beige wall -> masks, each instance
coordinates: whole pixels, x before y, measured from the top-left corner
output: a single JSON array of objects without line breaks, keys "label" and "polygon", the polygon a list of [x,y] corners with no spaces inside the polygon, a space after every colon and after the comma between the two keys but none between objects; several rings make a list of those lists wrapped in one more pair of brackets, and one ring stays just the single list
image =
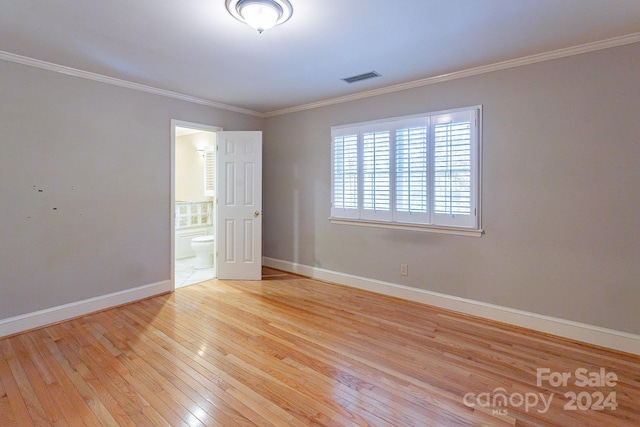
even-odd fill
[{"label": "beige wall", "polygon": [[215,133],[205,131],[187,135],[176,137],[175,158],[176,165],[175,174],[175,195],[176,201],[203,201],[211,199],[204,196],[204,159],[201,152],[196,151],[196,147],[201,147],[214,145]]},{"label": "beige wall", "polygon": [[223,127],[227,130],[261,130],[262,119],[96,82],[0,60],[0,205],[0,320],[170,279],[171,164],[171,119]]},{"label": "beige wall", "polygon": [[[268,118],[264,130],[264,256],[475,300],[637,334],[640,330],[640,119],[640,44],[636,44],[500,71],[332,106]],[[331,224],[328,220],[330,212],[330,126],[474,105],[483,104],[483,227],[486,234],[480,238]],[[399,276],[399,263],[409,263],[409,277]]]}]

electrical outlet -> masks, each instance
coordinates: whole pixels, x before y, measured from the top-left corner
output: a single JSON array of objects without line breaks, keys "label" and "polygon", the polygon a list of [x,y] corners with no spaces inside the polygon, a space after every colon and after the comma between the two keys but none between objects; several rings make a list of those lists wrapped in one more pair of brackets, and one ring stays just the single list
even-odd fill
[{"label": "electrical outlet", "polygon": [[400,264],[400,275],[404,276],[408,276],[408,264]]}]

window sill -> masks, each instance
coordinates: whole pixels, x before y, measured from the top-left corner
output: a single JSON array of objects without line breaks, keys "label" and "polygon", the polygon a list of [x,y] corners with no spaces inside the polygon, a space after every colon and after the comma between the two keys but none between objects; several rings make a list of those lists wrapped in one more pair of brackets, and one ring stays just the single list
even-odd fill
[{"label": "window sill", "polygon": [[395,223],[353,219],[336,218],[330,217],[329,219],[331,223],[335,224],[360,226],[403,230],[434,233],[459,235],[464,236],[481,237],[483,233],[483,229],[470,229],[455,227],[451,227],[427,225],[400,223]]}]

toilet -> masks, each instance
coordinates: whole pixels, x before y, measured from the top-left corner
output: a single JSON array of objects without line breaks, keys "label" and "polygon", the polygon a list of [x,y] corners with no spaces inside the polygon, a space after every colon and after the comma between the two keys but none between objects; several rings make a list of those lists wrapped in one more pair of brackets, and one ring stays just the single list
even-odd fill
[{"label": "toilet", "polygon": [[209,268],[213,267],[214,238],[213,234],[205,236],[196,237],[191,240],[191,248],[195,251],[196,255],[194,266],[195,269]]}]

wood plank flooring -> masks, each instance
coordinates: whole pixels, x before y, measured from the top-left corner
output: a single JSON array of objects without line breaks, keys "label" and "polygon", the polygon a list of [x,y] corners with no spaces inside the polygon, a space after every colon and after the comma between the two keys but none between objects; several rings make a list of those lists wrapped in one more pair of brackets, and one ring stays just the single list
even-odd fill
[{"label": "wood plank flooring", "polygon": [[[640,357],[607,350],[401,300],[265,269],[262,282],[208,281],[156,297],[0,340],[0,426],[387,426],[640,426]],[[547,376],[537,385],[537,368],[548,368]],[[564,373],[570,374],[566,385],[553,383]],[[600,384],[602,369],[609,384]],[[592,382],[582,385],[583,376]]]}]

